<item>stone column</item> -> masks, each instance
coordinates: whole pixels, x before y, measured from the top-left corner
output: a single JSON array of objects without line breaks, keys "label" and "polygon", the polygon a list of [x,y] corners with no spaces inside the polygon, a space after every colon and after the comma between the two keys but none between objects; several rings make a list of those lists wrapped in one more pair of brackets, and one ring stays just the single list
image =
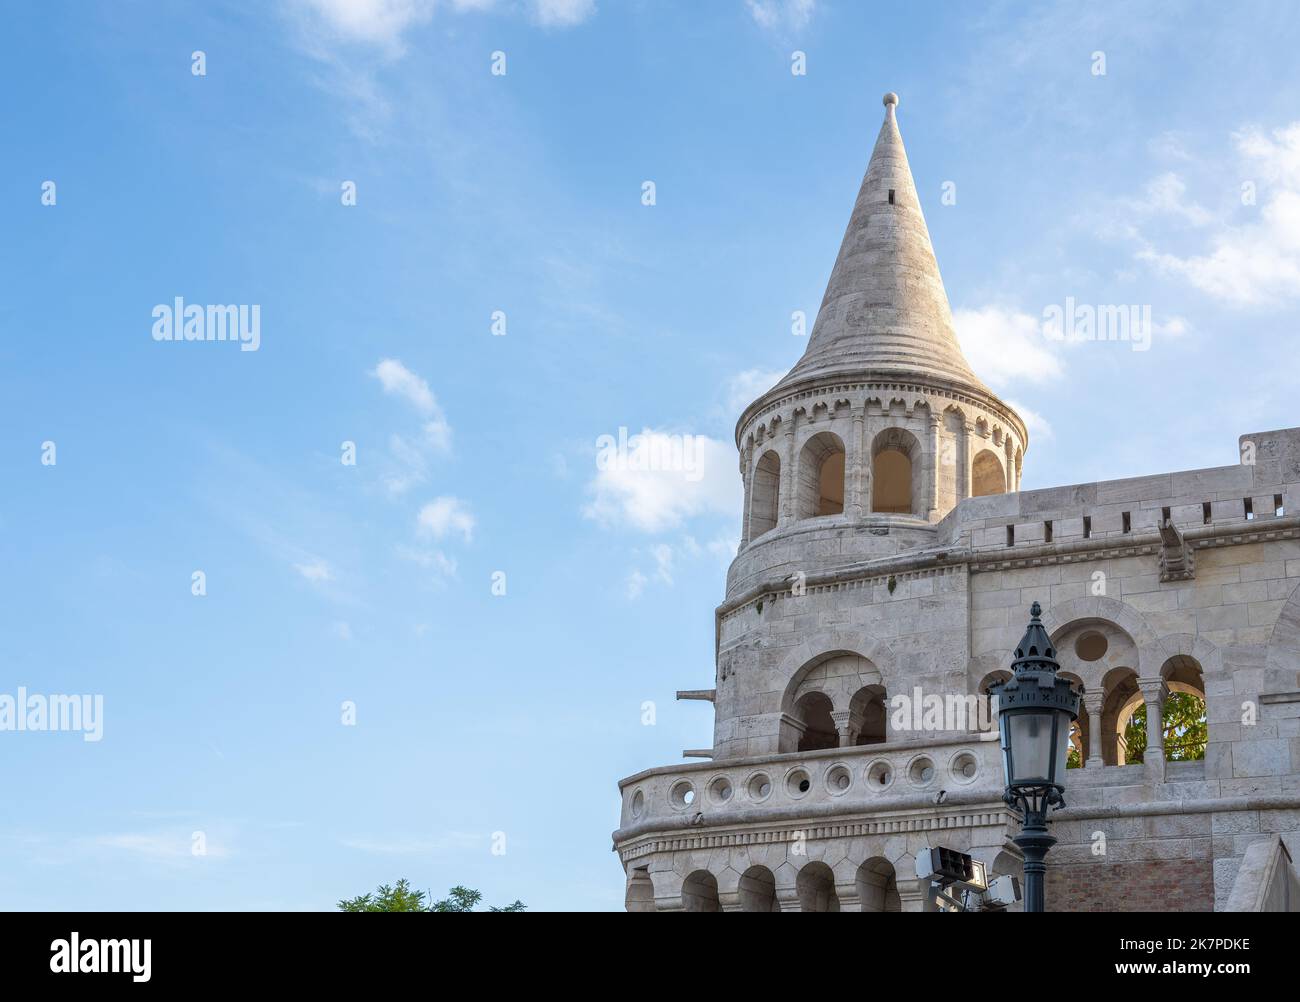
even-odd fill
[{"label": "stone column", "polygon": [[783,430],[784,442],[781,466],[780,507],[778,525],[784,526],[794,519],[794,511],[793,496],[795,484],[794,468],[795,462],[794,450],[796,417],[792,413]]},{"label": "stone column", "polygon": [[839,747],[844,748],[853,747],[858,733],[861,729],[862,721],[860,715],[854,713],[850,710],[843,710],[839,711],[832,711],[831,716],[836,728],[839,739]]},{"label": "stone column", "polygon": [[858,521],[862,519],[864,512],[863,486],[864,480],[864,469],[869,464],[864,454],[863,432],[865,413],[865,403],[863,407],[852,412],[852,429],[850,437],[850,455],[846,458],[850,461],[846,474],[846,487],[849,492],[848,504],[845,509],[853,520]]},{"label": "stone column", "polygon": [[742,537],[741,542],[742,547],[749,543],[751,534],[752,473],[751,466],[753,450],[752,439],[741,449],[740,458],[740,469],[743,485]]},{"label": "stone column", "polygon": [[782,912],[801,912],[801,907],[797,889],[793,886],[787,887],[777,886],[776,891],[778,910]]},{"label": "stone column", "polygon": [[939,506],[938,500],[940,463],[939,448],[939,432],[940,418],[932,413],[928,416],[929,482],[928,487],[927,508],[929,512],[937,513]]},{"label": "stone column", "polygon": [[974,424],[970,422],[965,422],[961,429],[959,442],[956,498],[958,502],[971,496],[973,491],[972,474],[972,446],[974,431]]},{"label": "stone column", "polygon": [[899,895],[901,912],[915,912],[936,911],[937,907],[934,904],[929,880],[922,881],[915,878],[909,879],[896,879],[896,884]]},{"label": "stone column", "polygon": [[846,883],[836,883],[835,890],[840,912],[862,912],[862,903],[855,879]]},{"label": "stone column", "polygon": [[1004,439],[1005,468],[1006,490],[1009,494],[1016,491],[1014,471],[1013,467],[1014,463],[1014,458],[1011,446],[1010,439]]},{"label": "stone column", "polygon": [[1163,706],[1168,691],[1163,678],[1139,678],[1138,682],[1146,707],[1146,726],[1147,744],[1144,756],[1144,762],[1150,771],[1157,772],[1163,777],[1164,756],[1163,741]]},{"label": "stone column", "polygon": [[1103,767],[1102,740],[1102,729],[1101,722],[1104,693],[1100,692],[1087,692],[1083,698],[1083,703],[1088,715],[1089,729],[1089,736],[1087,754],[1084,764],[1084,768],[1099,768]]}]

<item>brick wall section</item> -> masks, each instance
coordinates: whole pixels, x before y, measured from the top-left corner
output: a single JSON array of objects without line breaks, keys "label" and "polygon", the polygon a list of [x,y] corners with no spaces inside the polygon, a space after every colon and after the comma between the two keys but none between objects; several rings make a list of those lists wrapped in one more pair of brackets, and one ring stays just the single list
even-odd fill
[{"label": "brick wall section", "polygon": [[1211,863],[1204,860],[1154,860],[1126,863],[1103,864],[1089,863],[1053,866],[1049,854],[1045,889],[1047,911],[1125,912],[1152,911],[1214,911],[1213,873]]}]

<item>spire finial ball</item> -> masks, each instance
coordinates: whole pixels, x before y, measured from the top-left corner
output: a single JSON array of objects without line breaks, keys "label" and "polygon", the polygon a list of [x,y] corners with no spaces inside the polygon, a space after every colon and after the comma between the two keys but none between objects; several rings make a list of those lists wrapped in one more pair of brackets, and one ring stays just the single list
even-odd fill
[{"label": "spire finial ball", "polygon": [[883,104],[886,106],[897,106],[899,103],[899,97],[896,93],[891,91],[885,94],[883,98]]}]

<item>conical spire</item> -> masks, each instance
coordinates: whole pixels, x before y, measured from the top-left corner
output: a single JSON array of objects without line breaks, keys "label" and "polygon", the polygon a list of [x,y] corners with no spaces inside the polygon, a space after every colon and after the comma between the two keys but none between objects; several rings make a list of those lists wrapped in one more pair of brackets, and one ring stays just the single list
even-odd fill
[{"label": "conical spire", "polygon": [[896,120],[897,94],[884,95],[885,116],[804,355],[778,387],[811,377],[870,373],[888,377],[933,377],[989,392],[971,370],[957,343],[948,302]]}]

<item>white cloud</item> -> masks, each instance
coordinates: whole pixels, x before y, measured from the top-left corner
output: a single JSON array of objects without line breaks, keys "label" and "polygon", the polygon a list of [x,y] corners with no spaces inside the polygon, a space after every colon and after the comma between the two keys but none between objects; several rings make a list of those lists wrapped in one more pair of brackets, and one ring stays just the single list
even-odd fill
[{"label": "white cloud", "polygon": [[774,386],[785,374],[784,370],[767,371],[756,369],[749,369],[739,373],[732,378],[728,386],[725,406],[729,416],[737,420],[745,407],[752,403],[763,393]]},{"label": "white cloud", "polygon": [[485,10],[494,6],[494,0],[291,0],[291,5],[299,10],[314,27],[327,36],[340,41],[381,46],[394,51],[400,51],[403,36],[408,29],[429,21],[437,8],[449,8],[453,11]]},{"label": "white cloud", "polygon": [[1237,221],[1224,219],[1217,224],[1206,249],[1199,253],[1181,254],[1145,242],[1137,256],[1165,273],[1179,276],[1211,297],[1234,306],[1278,307],[1300,298],[1300,121],[1268,133],[1254,128],[1240,131],[1233,136],[1243,168],[1240,184],[1251,185],[1259,201],[1258,207],[1243,202]]},{"label": "white cloud", "polygon": [[396,467],[383,475],[383,481],[390,494],[399,495],[427,479],[428,456],[450,453],[452,441],[452,429],[426,380],[395,359],[382,359],[371,373],[382,385],[384,392],[404,400],[426,419],[417,436],[409,437],[396,433],[390,437],[389,450]]},{"label": "white cloud", "polygon": [[641,596],[648,579],[638,569],[632,569],[625,580],[626,595],[628,599],[635,600]]},{"label": "white cloud", "polygon": [[437,838],[417,837],[382,838],[378,839],[365,837],[340,839],[342,846],[360,851],[385,855],[414,855],[427,856],[452,851],[467,850],[482,846],[487,840],[487,836],[473,833],[453,831]]},{"label": "white cloud", "polygon": [[223,858],[230,854],[224,846],[216,845],[205,832],[204,853],[196,856],[193,850],[195,843],[192,832],[186,831],[170,832],[147,832],[108,834],[89,837],[88,843],[97,848],[128,852],[156,862],[181,862],[188,859]]},{"label": "white cloud", "polygon": [[298,0],[297,6],[313,17],[328,35],[340,40],[381,45],[388,47],[398,46],[405,31],[412,26],[426,21],[433,15],[436,0]]},{"label": "white cloud", "polygon": [[401,558],[414,563],[423,568],[436,571],[440,576],[455,577],[458,567],[456,560],[446,555],[443,551],[435,549],[419,549],[403,546],[399,546],[396,551]]},{"label": "white cloud", "polygon": [[1051,440],[1054,436],[1054,432],[1049,422],[1038,413],[1008,399],[1007,404],[1020,415],[1026,426],[1031,442],[1043,442]]},{"label": "white cloud", "polygon": [[742,502],[742,491],[734,446],[702,435],[677,435],[665,431],[648,429],[626,439],[626,449],[620,445],[606,449],[598,443],[597,475],[586,486],[591,499],[581,510],[584,516],[609,527],[628,527],[645,532],[657,532],[678,526],[688,518],[708,514],[738,515]]},{"label": "white cloud", "polygon": [[476,522],[474,517],[464,502],[454,497],[444,496],[438,498],[422,507],[417,518],[418,528],[421,534],[431,536],[436,539],[441,539],[450,533],[459,532],[466,542],[470,542]]},{"label": "white cloud", "polygon": [[1147,182],[1145,199],[1134,204],[1134,208],[1143,214],[1161,214],[1177,217],[1194,226],[1205,226],[1213,220],[1213,214],[1186,196],[1186,184],[1179,174],[1172,172],[1167,172]]},{"label": "white cloud", "polygon": [[323,583],[333,581],[335,576],[332,567],[324,560],[318,558],[306,563],[295,563],[294,567],[303,578],[312,583]]},{"label": "white cloud", "polygon": [[341,640],[350,642],[353,638],[352,630],[348,622],[344,621],[340,621],[334,624],[334,634]]},{"label": "white cloud", "polygon": [[815,0],[746,0],[746,5],[755,22],[767,31],[799,31],[808,24],[815,10]]},{"label": "white cloud", "polygon": [[577,25],[596,13],[595,0],[535,0],[534,7],[536,18],[540,24],[550,27],[564,27]]},{"label": "white cloud", "polygon": [[399,359],[382,359],[370,374],[380,380],[385,393],[403,398],[424,416],[431,417],[437,414],[439,410],[436,400],[426,380],[405,366]]},{"label": "white cloud", "polygon": [[1014,381],[1041,383],[1059,379],[1063,371],[1061,362],[1044,332],[1042,319],[1021,311],[994,306],[956,310],[953,315],[955,329],[964,354],[976,374],[994,386],[1004,386]]},{"label": "white cloud", "polygon": [[650,547],[651,555],[656,565],[656,575],[659,580],[669,585],[674,584],[672,575],[674,558],[673,549],[669,544],[659,543]]}]

